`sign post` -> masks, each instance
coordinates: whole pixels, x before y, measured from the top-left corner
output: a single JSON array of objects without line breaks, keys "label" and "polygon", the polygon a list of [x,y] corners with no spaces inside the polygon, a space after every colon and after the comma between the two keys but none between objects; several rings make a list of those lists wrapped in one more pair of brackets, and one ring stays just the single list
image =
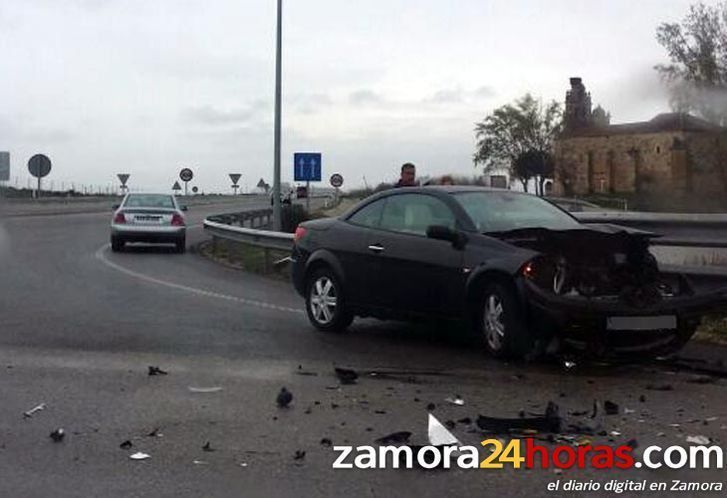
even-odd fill
[{"label": "sign post", "polygon": [[230,172],[229,177],[232,182],[233,195],[237,194],[239,186],[238,183],[241,177],[241,174],[237,173],[231,173]]},{"label": "sign post", "polygon": [[310,211],[310,195],[311,197],[310,185],[310,181],[321,182],[322,162],[322,153],[300,153],[294,153],[294,181],[306,181],[306,210]]},{"label": "sign post", "polygon": [[42,154],[36,154],[29,159],[28,164],[28,169],[31,175],[37,178],[37,183],[36,198],[40,198],[41,186],[41,179],[49,174],[51,170],[51,162],[49,158]]},{"label": "sign post", "polygon": [[342,175],[338,173],[334,173],[330,178],[330,183],[335,189],[335,196],[334,201],[337,205],[339,196],[339,189],[343,184],[344,180]]},{"label": "sign post", "polygon": [[179,176],[182,181],[183,181],[185,185],[184,188],[184,195],[187,196],[188,194],[188,182],[192,180],[194,175],[193,174],[192,170],[188,168],[183,168],[180,172]]}]

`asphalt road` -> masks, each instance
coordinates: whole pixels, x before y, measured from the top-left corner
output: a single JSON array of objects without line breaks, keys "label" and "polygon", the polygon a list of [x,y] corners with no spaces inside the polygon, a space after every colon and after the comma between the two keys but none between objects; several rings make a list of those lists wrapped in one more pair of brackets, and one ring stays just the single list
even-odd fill
[{"label": "asphalt road", "polygon": [[[603,429],[618,435],[592,437],[592,441],[613,445],[637,439],[639,446],[685,444],[686,435],[704,435],[723,446],[727,435],[727,380],[693,384],[695,374],[651,366],[580,365],[569,372],[554,364],[507,364],[488,358],[454,330],[367,320],[356,322],[349,333],[338,335],[317,334],[308,326],[300,300],[289,284],[219,266],[191,252],[181,256],[163,248],[138,247],[116,255],[108,249],[108,213],[5,218],[0,227],[0,496],[338,496],[545,495],[548,482],[572,480],[606,482],[612,479],[718,481],[727,484],[724,470],[630,471],[568,470],[556,475],[552,470],[333,470],[334,452],[319,442],[328,437],[336,444],[369,445],[378,437],[397,431],[411,431],[413,444],[426,444],[428,403],[436,404],[432,413],[442,421],[482,415],[516,417],[521,410],[542,413],[550,399],[559,404],[562,413],[590,410],[594,400],[610,400],[620,404],[621,414],[603,417]],[[189,245],[204,239],[201,221],[206,216],[231,207],[198,206],[190,211]],[[355,368],[362,375],[357,385],[340,385],[331,370],[335,365]],[[452,432],[465,444],[477,445],[485,437],[467,424],[458,422]],[[295,394],[290,409],[277,409],[274,399],[283,385]],[[58,426],[66,430],[65,440],[55,444],[47,435]],[[169,375],[147,376],[148,365],[159,365]],[[47,408],[25,419],[22,412],[44,402]],[[138,450],[152,455],[148,461],[133,461],[128,456]],[[246,199],[244,208],[262,208],[267,201]],[[458,393],[465,406],[455,406],[443,400]],[[672,385],[671,391],[647,391],[647,385]],[[193,392],[190,388],[222,388],[214,392]],[[306,451],[305,459],[294,460],[296,450]],[[134,444],[129,450],[118,447],[126,439]],[[722,357],[724,352],[710,347],[712,357]],[[164,437],[146,436],[156,427]],[[207,440],[215,452],[201,450]]]}]

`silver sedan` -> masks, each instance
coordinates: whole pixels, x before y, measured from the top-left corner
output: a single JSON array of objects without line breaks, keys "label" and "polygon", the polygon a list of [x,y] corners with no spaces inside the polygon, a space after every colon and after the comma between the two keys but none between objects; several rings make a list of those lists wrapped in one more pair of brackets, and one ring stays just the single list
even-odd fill
[{"label": "silver sedan", "polygon": [[122,250],[127,242],[163,243],[174,244],[178,253],[184,252],[186,245],[186,221],[183,211],[187,210],[186,206],[180,206],[174,195],[164,194],[144,194],[130,193],[125,196],[121,204],[115,208],[111,224],[111,247],[114,252]]}]

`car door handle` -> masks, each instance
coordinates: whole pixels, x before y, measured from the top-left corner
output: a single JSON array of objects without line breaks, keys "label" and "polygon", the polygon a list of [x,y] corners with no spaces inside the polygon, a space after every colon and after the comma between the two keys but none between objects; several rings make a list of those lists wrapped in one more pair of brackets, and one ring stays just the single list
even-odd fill
[{"label": "car door handle", "polygon": [[384,247],[378,244],[372,244],[374,245],[369,245],[368,248],[369,250],[374,252],[379,253],[384,251]]}]

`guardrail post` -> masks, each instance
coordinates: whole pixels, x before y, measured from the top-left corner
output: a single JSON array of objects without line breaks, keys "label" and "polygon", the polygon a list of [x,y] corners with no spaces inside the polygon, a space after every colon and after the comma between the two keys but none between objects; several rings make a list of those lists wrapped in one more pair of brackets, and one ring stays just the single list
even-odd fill
[{"label": "guardrail post", "polygon": [[264,257],[264,270],[266,274],[271,272],[271,268],[270,251],[267,247],[263,249]]}]

